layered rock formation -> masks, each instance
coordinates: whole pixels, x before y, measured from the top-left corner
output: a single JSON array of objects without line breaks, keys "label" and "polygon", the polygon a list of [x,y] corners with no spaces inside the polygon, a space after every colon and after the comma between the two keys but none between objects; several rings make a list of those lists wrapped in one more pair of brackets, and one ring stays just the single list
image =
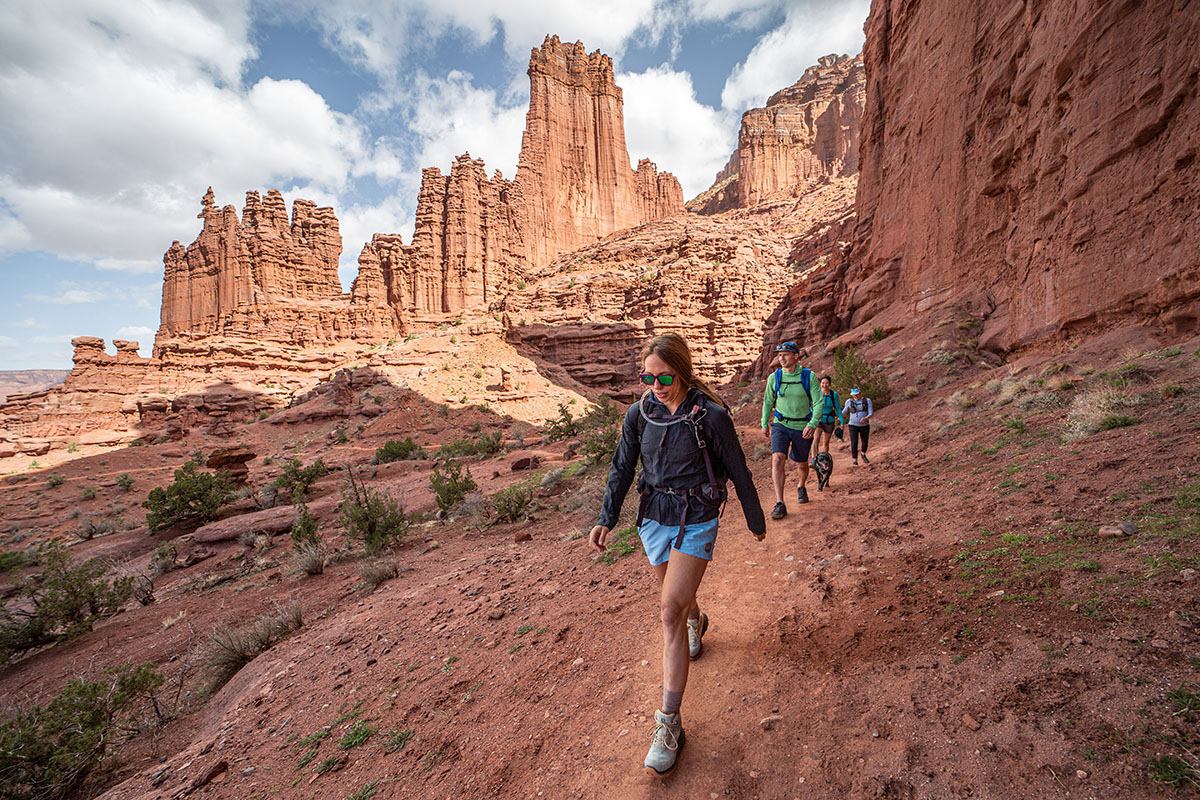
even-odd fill
[{"label": "layered rock formation", "polygon": [[636,390],[637,353],[647,336],[674,330],[688,339],[699,373],[716,381],[730,380],[760,355],[764,336],[771,331],[763,323],[787,303],[789,290],[805,276],[840,259],[853,220],[854,178],[835,179],[801,198],[772,203],[718,217],[675,216],[613,235],[598,244],[568,253],[530,277],[529,287],[511,292],[493,308],[503,313],[509,339],[523,352],[564,367],[572,377],[586,385],[624,399]]},{"label": "layered rock formation", "polygon": [[4,402],[8,395],[28,393],[48,388],[61,382],[69,372],[65,370],[0,370],[0,403]]},{"label": "layered rock formation", "polygon": [[465,154],[456,159],[448,177],[435,167],[423,170],[412,243],[406,247],[398,236],[377,236],[364,247],[360,262],[379,263],[391,300],[403,315],[441,314],[493,301],[528,269],[543,266],[559,254],[593,242],[613,232],[683,211],[682,190],[676,178],[644,158],[631,170],[624,134],[622,90],[615,85],[611,58],[598,52],[588,53],[581,43],[563,44],[556,36],[548,36],[541,47],[532,51],[528,70],[531,97],[516,175],[510,182],[497,171],[489,180],[483,162]]},{"label": "layered rock formation", "polygon": [[737,148],[725,168],[717,175],[712,187],[689,204],[689,208],[704,215],[735,208],[746,208],[783,193],[800,196],[825,179],[849,176],[857,172],[860,131],[865,97],[865,80],[861,57],[829,55],[823,57],[794,84],[772,95],[764,108],[752,109],[743,114]]},{"label": "layered rock formation", "polygon": [[[201,201],[202,232],[186,249],[176,241],[164,256],[164,279],[160,329],[156,338],[156,351],[171,339],[213,336],[236,336],[307,345],[352,338],[376,339],[394,335],[400,330],[397,315],[385,306],[364,306],[364,298],[346,298],[342,292],[336,269],[342,246],[337,220],[331,208],[319,208],[309,200],[295,200],[290,221],[284,199],[277,190],[270,190],[264,199],[255,191],[248,192],[241,219],[232,205],[217,209],[211,187]],[[356,307],[352,316],[348,307],[354,300]]]},{"label": "layered rock formation", "polygon": [[987,313],[979,344],[999,351],[1076,328],[1121,318],[1160,322],[1177,333],[1196,330],[1200,316],[1200,171],[1196,170],[1200,138],[1200,13],[1184,0],[1151,3],[1090,1],[1068,4],[988,1],[968,6],[947,1],[910,3],[875,0],[868,22],[864,59],[868,83],[854,263],[838,311],[849,327],[863,323],[894,304],[917,313],[956,297],[974,297]]}]

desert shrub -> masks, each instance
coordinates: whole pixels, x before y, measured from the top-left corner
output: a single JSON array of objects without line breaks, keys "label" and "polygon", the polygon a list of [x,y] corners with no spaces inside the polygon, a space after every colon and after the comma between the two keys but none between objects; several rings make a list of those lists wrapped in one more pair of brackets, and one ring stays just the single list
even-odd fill
[{"label": "desert shrub", "polygon": [[127,492],[133,489],[134,484],[134,480],[129,473],[121,473],[116,479],[116,483],[119,488]]},{"label": "desert shrub", "polygon": [[100,518],[98,519],[90,515],[84,519],[83,523],[76,529],[75,534],[78,538],[85,540],[89,540],[97,536],[107,535],[113,533],[115,529],[115,523],[111,520]]},{"label": "desert shrub", "polygon": [[532,489],[524,485],[515,485],[506,488],[492,495],[491,504],[494,515],[498,521],[516,522],[522,520],[527,516],[532,497]]},{"label": "desert shrub", "polygon": [[448,460],[441,467],[435,466],[430,478],[437,505],[442,511],[448,511],[461,502],[468,493],[475,491],[477,485],[471,477],[469,471],[464,472],[462,465],[454,460]]},{"label": "desert shrub", "polygon": [[88,500],[94,499],[97,495],[97,491],[95,487],[89,486],[83,486],[81,489],[81,499]]},{"label": "desert shrub", "polygon": [[565,469],[560,467],[547,471],[539,483],[542,488],[551,488],[561,483],[564,479],[565,473]]},{"label": "desert shrub", "polygon": [[382,583],[397,576],[399,572],[397,562],[389,561],[374,561],[361,564],[359,568],[359,575],[370,593]]},{"label": "desert shrub", "polygon": [[619,442],[621,434],[621,428],[615,424],[589,432],[584,436],[581,448],[587,463],[603,463],[611,460]]},{"label": "desert shrub", "polygon": [[389,440],[381,447],[375,451],[374,463],[387,463],[399,460],[418,459],[424,456],[423,448],[409,436],[403,441]]},{"label": "desert shrub", "polygon": [[1123,409],[1136,403],[1136,399],[1111,390],[1102,386],[1096,386],[1075,397],[1068,411],[1063,438],[1068,441],[1085,437],[1101,431],[1136,423],[1137,420],[1124,414]]},{"label": "desert shrub", "polygon": [[919,395],[919,390],[914,386],[908,386],[905,390],[904,395],[905,399],[913,399]]},{"label": "desert shrub", "polygon": [[411,523],[399,502],[387,495],[369,488],[351,470],[347,470],[348,481],[342,492],[343,496],[341,519],[348,537],[362,539],[369,552],[377,552],[398,542],[406,532]]},{"label": "desert shrub", "polygon": [[151,490],[146,501],[142,504],[147,510],[147,523],[152,532],[185,520],[197,518],[205,522],[211,521],[220,507],[231,501],[233,494],[232,482],[226,472],[209,473],[200,471],[200,461],[193,459],[174,471],[174,482],[166,487],[156,487]]},{"label": "desert shrub", "polygon": [[26,556],[24,552],[20,551],[0,551],[0,575],[25,565],[26,561]]},{"label": "desert shrub", "polygon": [[305,543],[295,546],[293,558],[296,568],[308,575],[322,574],[328,560],[328,552],[322,543],[312,544]]},{"label": "desert shrub", "polygon": [[887,376],[881,371],[872,369],[865,358],[852,346],[839,346],[835,352],[835,361],[833,373],[833,386],[844,397],[849,397],[849,389],[859,387],[864,396],[871,398],[875,411],[886,406],[892,400]]},{"label": "desert shrub", "polygon": [[61,475],[50,475],[47,479],[47,484],[49,488],[58,488],[65,482],[65,478]]},{"label": "desert shrub", "polygon": [[547,425],[547,440],[556,441],[567,439],[577,435],[580,431],[579,423],[572,415],[568,406],[565,402],[560,402],[558,409],[558,417],[549,421]]},{"label": "desert shrub", "polygon": [[36,800],[65,797],[104,758],[118,731],[131,729],[164,679],[151,664],[125,665],[105,669],[103,680],[93,681],[77,678],[70,680],[61,693],[48,703],[19,713],[0,724],[0,796],[17,800]]},{"label": "desert shrub", "polygon": [[923,362],[941,365],[948,365],[958,360],[959,356],[952,350],[949,342],[942,342],[935,346],[922,357]]},{"label": "desert shrub", "polygon": [[976,404],[974,399],[969,396],[966,391],[960,390],[952,394],[947,400],[948,404],[953,408],[961,410],[965,410],[972,407]]},{"label": "desert shrub", "polygon": [[290,530],[290,537],[296,549],[307,546],[312,547],[320,545],[321,541],[318,522],[311,514],[305,504],[301,503],[296,505],[297,517]]},{"label": "desert shrub", "polygon": [[470,439],[460,439],[444,444],[439,448],[438,456],[448,458],[454,458],[498,453],[501,449],[503,442],[501,431],[496,431],[491,434],[482,434]]},{"label": "desert shrub", "polygon": [[281,473],[273,483],[277,488],[287,492],[293,502],[301,503],[307,498],[307,494],[313,483],[321,477],[329,473],[330,469],[321,458],[305,467],[299,459],[291,459],[285,465]]},{"label": "desert shrub", "polygon": [[1028,411],[1047,410],[1060,407],[1064,404],[1062,400],[1055,392],[1045,391],[1023,394],[1017,402],[1017,406],[1023,410]]},{"label": "desert shrub", "polygon": [[174,541],[168,541],[159,545],[152,556],[148,566],[149,573],[156,578],[174,569],[176,565],[177,549]]},{"label": "desert shrub", "polygon": [[583,428],[599,428],[621,423],[624,417],[624,412],[619,405],[615,404],[607,394],[601,394],[596,404],[587,411],[579,421]]},{"label": "desert shrub", "polygon": [[888,335],[881,326],[875,326],[872,330],[870,340],[872,343],[881,341]]},{"label": "desert shrub", "polygon": [[272,613],[262,616],[242,628],[226,627],[217,627],[209,634],[200,658],[200,665],[207,670],[211,691],[218,689],[254,658],[303,625],[302,609],[297,602],[286,605],[277,605]]},{"label": "desert shrub", "polygon": [[14,656],[36,647],[77,636],[91,630],[96,620],[115,614],[132,595],[134,580],[131,576],[106,578],[107,565],[96,559],[76,563],[62,544],[54,542],[38,550],[38,559],[45,567],[42,573],[25,581],[19,590],[26,603],[0,611],[0,667]]}]

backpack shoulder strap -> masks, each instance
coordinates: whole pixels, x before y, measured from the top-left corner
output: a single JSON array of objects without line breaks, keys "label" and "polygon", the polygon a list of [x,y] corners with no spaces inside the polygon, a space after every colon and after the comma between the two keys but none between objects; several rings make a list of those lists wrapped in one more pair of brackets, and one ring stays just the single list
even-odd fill
[{"label": "backpack shoulder strap", "polygon": [[774,394],[778,397],[782,382],[782,375],[783,371],[781,367],[774,371]]},{"label": "backpack shoulder strap", "polygon": [[811,370],[805,367],[801,371],[801,382],[806,393],[810,391]]}]

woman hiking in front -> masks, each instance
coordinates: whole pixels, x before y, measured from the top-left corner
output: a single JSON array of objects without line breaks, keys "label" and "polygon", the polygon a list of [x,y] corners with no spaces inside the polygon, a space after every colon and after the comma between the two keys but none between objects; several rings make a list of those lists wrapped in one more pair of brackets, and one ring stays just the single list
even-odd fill
[{"label": "woman hiking in front", "polygon": [[672,333],[650,339],[641,351],[641,383],[649,387],[625,415],[620,442],[613,457],[598,523],[591,531],[589,541],[595,549],[603,552],[610,529],[616,524],[625,497],[633,482],[639,456],[642,463],[638,525],[644,550],[661,583],[660,610],[663,632],[663,702],[651,731],[652,743],[644,763],[646,770],[662,778],[672,773],[685,740],[679,711],[691,660],[699,656],[709,619],[699,609],[695,596],[714,549],[719,512],[727,495],[725,480],[732,479],[750,531],[761,541],[765,538],[765,518],[729,412],[714,391],[695,374],[686,341]]}]

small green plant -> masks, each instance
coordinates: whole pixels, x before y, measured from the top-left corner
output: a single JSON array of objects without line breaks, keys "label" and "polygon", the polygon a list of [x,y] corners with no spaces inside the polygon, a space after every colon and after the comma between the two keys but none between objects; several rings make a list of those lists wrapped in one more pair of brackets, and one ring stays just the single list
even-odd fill
[{"label": "small green plant", "polygon": [[104,759],[121,731],[137,731],[138,719],[147,713],[154,692],[161,687],[164,679],[151,664],[125,665],[105,669],[102,679],[94,681],[77,678],[70,680],[59,694],[44,706],[35,706],[0,723],[0,796],[17,800],[66,797]]},{"label": "small green plant", "polygon": [[84,500],[91,500],[96,498],[97,494],[97,488],[90,486],[83,486],[81,489],[81,498]]},{"label": "small green plant", "polygon": [[388,495],[371,489],[347,467],[347,485],[342,489],[343,500],[341,520],[348,536],[363,540],[368,552],[375,553],[395,544],[406,534],[411,522],[400,503]]},{"label": "small green plant", "polygon": [[438,452],[439,457],[456,458],[477,455],[484,455],[498,453],[503,447],[503,436],[501,431],[495,431],[490,434],[481,434],[469,439],[460,439],[442,445]]},{"label": "small green plant", "polygon": [[1150,773],[1155,780],[1173,787],[1188,785],[1195,787],[1200,787],[1200,761],[1189,761],[1172,753],[1153,760],[1150,764]]},{"label": "small green plant", "polygon": [[522,280],[518,280],[516,286],[518,290],[523,290],[527,287],[526,281]]},{"label": "small green plant", "polygon": [[378,789],[379,780],[375,780],[363,785],[349,796],[347,800],[367,800],[375,795]]},{"label": "small green plant", "polygon": [[386,734],[384,744],[387,753],[395,753],[401,751],[412,740],[415,735],[415,730],[394,729]]},{"label": "small green plant", "polygon": [[491,503],[493,512],[498,521],[517,522],[526,518],[532,497],[532,490],[529,486],[516,485],[505,488],[491,496]]},{"label": "small green plant", "polygon": [[1006,427],[1019,433],[1024,432],[1027,426],[1024,420],[1019,418],[1011,418],[1006,421]]},{"label": "small green plant", "polygon": [[26,562],[26,557],[24,552],[18,551],[0,551],[0,575],[23,566]]},{"label": "small green plant", "polygon": [[375,731],[367,721],[359,721],[348,730],[343,736],[339,742],[339,749],[348,750],[363,745]]},{"label": "small green plant", "polygon": [[162,576],[176,567],[177,549],[174,541],[168,541],[160,544],[156,549],[148,565],[148,570],[152,577]]},{"label": "small green plant", "polygon": [[63,485],[65,478],[61,475],[50,475],[47,479],[47,484],[49,488],[57,488]]},{"label": "small green plant", "polygon": [[325,774],[338,767],[341,763],[341,758],[335,755],[331,755],[318,764],[318,765],[315,769],[316,774],[321,775]]},{"label": "small green plant", "polygon": [[872,329],[870,340],[873,343],[881,341],[888,336],[887,335],[882,326],[877,326]]},{"label": "small green plant", "polygon": [[200,471],[200,462],[193,459],[174,471],[174,482],[166,487],[156,487],[151,490],[146,501],[142,504],[147,510],[147,524],[152,532],[186,520],[199,518],[203,522],[211,521],[219,508],[233,499],[232,484],[227,472],[221,471],[214,474]]},{"label": "small green plant", "polygon": [[1124,414],[1110,414],[1100,419],[1098,423],[1099,430],[1104,431],[1122,427],[1132,426],[1140,422],[1137,418]]},{"label": "small green plant", "polygon": [[297,516],[290,530],[290,537],[296,550],[321,546],[321,539],[318,521],[313,517],[304,503],[300,503],[296,505]]},{"label": "small green plant", "polygon": [[127,492],[132,490],[135,482],[129,473],[121,473],[116,479],[116,483],[119,488]]},{"label": "small green plant", "polygon": [[582,444],[582,449],[586,462],[590,464],[597,463],[603,463],[611,460],[619,442],[621,434],[621,428],[615,424],[605,428],[600,428],[585,435]]},{"label": "small green plant", "polygon": [[442,747],[429,751],[421,761],[422,771],[429,772],[445,759],[446,751],[446,747]]},{"label": "small green plant", "polygon": [[78,451],[78,445],[76,441],[72,441],[68,443],[67,448],[67,453],[74,453]]},{"label": "small green plant", "polygon": [[460,503],[467,494],[476,490],[477,484],[472,480],[469,471],[465,471],[461,464],[454,460],[448,460],[440,467],[435,466],[430,478],[437,505],[442,511],[448,511]]},{"label": "small green plant", "polygon": [[290,459],[285,465],[279,476],[275,479],[274,484],[277,488],[286,492],[290,500],[295,503],[302,503],[307,499],[309,490],[316,480],[332,471],[321,458],[306,466],[298,459]]},{"label": "small green plant", "polygon": [[349,442],[349,437],[344,427],[339,427],[335,429],[335,439],[338,444],[345,444]]}]

